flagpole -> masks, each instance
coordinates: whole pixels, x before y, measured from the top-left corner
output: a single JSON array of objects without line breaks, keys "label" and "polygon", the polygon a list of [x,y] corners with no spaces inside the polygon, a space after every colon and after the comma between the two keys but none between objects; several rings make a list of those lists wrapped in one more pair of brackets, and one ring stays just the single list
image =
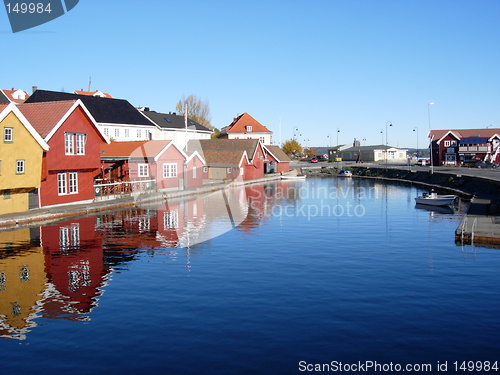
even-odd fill
[{"label": "flagpole", "polygon": [[184,116],[185,129],[185,133],[186,147],[185,145],[186,153],[188,150],[188,140],[187,123],[187,103],[185,103]]}]

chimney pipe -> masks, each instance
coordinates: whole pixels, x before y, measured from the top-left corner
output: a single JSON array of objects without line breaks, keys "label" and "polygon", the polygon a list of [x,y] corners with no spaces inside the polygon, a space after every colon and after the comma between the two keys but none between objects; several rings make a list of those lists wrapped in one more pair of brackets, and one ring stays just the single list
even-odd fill
[{"label": "chimney pipe", "polygon": [[32,86],[32,94],[37,90],[37,86]]}]

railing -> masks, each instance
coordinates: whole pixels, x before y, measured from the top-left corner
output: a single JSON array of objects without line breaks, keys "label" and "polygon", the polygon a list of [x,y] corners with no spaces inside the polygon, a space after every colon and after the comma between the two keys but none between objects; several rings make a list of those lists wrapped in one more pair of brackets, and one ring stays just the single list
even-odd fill
[{"label": "railing", "polygon": [[141,180],[139,181],[134,181],[118,182],[102,184],[98,184],[94,185],[94,193],[95,197],[104,197],[124,195],[129,195],[134,193],[138,193],[155,189],[156,185],[156,180]]}]

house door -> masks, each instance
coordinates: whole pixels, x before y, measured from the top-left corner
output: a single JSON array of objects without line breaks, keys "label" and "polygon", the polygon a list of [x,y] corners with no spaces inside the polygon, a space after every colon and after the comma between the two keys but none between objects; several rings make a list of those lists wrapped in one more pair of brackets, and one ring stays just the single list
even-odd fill
[{"label": "house door", "polygon": [[38,189],[34,189],[28,192],[28,209],[32,209],[39,208],[38,191]]}]

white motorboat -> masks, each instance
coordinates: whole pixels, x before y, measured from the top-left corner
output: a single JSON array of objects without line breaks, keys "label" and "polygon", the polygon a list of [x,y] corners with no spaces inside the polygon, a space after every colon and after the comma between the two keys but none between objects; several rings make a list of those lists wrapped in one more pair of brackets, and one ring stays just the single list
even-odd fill
[{"label": "white motorboat", "polygon": [[417,204],[421,204],[437,206],[443,206],[452,205],[457,197],[458,196],[452,195],[439,195],[435,192],[431,192],[430,194],[425,193],[420,196],[415,198],[415,200]]},{"label": "white motorboat", "polygon": [[348,170],[344,169],[342,170],[338,173],[338,177],[352,177],[352,172]]},{"label": "white motorboat", "polygon": [[283,180],[302,180],[306,179],[306,175],[282,175],[281,178]]}]

